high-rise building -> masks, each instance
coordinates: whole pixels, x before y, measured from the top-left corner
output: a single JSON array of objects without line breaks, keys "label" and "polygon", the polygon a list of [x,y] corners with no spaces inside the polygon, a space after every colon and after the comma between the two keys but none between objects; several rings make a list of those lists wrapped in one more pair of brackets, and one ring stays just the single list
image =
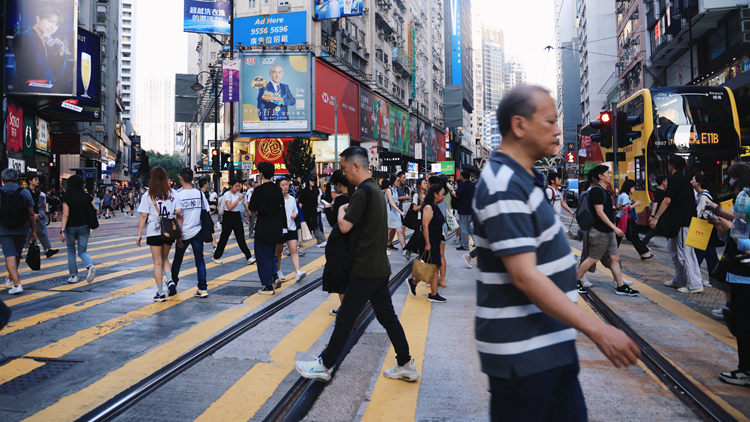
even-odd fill
[{"label": "high-rise building", "polygon": [[143,87],[136,108],[136,118],[140,131],[142,149],[155,151],[164,154],[170,155],[174,153],[175,149],[174,106],[174,77],[151,74],[142,79]]},{"label": "high-rise building", "polygon": [[483,62],[483,112],[496,110],[502,98],[505,83],[504,76],[505,58],[504,35],[502,29],[483,24],[482,27],[482,56],[479,61]]},{"label": "high-rise building", "polygon": [[580,106],[582,114],[582,124],[585,125],[599,116],[601,110],[606,107],[608,87],[608,81],[617,81],[614,72],[616,61],[613,52],[617,51],[617,45],[615,37],[615,18],[614,11],[616,2],[584,0],[576,0],[577,37],[580,42],[579,52],[580,92],[581,101]]},{"label": "high-rise building", "polygon": [[504,91],[509,91],[515,87],[526,83],[526,75],[523,63],[519,57],[511,57],[505,61],[504,70]]},{"label": "high-rise building", "polygon": [[[556,94],[558,117],[558,122],[562,131],[562,152],[578,152],[577,138],[578,134],[578,126],[582,124],[580,103],[581,105],[580,87],[578,83],[580,79],[579,70],[580,60],[578,51],[579,45],[575,27],[575,2],[556,0],[555,5],[556,15],[555,48],[557,59],[557,75]],[[575,166],[568,166],[569,170]]]},{"label": "high-rise building", "polygon": [[136,79],[135,30],[134,21],[136,14],[136,10],[137,4],[135,0],[122,0],[122,9],[120,26],[122,34],[120,38],[120,68],[122,87],[123,112],[122,117],[128,127],[132,129],[132,121],[135,116],[134,112],[136,100],[136,92],[135,85]]}]

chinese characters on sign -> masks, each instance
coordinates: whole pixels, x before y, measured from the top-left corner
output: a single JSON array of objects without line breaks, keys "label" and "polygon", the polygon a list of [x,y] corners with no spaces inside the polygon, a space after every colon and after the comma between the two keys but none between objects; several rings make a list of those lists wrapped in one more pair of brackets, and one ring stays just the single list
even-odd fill
[{"label": "chinese characters on sign", "polygon": [[234,37],[235,43],[241,43],[246,46],[257,46],[262,44],[266,46],[270,46],[283,44],[288,45],[295,45],[307,43],[307,12],[295,12],[273,15],[265,15],[237,18],[235,22],[234,33]]},{"label": "chinese characters on sign", "polygon": [[230,29],[229,18],[230,12],[230,4],[229,0],[215,0],[211,1],[201,0],[185,0],[184,9],[184,32],[203,33],[221,35],[230,35]]}]

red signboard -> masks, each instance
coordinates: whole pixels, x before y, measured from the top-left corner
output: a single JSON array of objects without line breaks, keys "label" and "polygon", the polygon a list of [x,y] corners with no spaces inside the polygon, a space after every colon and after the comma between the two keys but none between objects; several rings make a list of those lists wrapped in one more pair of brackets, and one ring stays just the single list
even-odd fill
[{"label": "red signboard", "polygon": [[8,109],[7,122],[7,146],[8,150],[19,151],[23,151],[23,112],[22,108],[14,103],[9,101],[7,104]]},{"label": "red signboard", "polygon": [[577,163],[577,153],[573,152],[566,152],[565,155],[565,162],[574,164]]},{"label": "red signboard", "polygon": [[437,149],[437,161],[439,162],[446,161],[446,151],[445,134],[439,131],[436,131],[438,148]]},{"label": "red signboard", "polygon": [[328,134],[334,134],[335,117],[334,112],[334,97],[336,97],[338,105],[338,134],[350,134],[350,140],[360,141],[360,104],[359,85],[355,82],[332,68],[320,59],[316,59],[315,78],[315,130]]},{"label": "red signboard", "polygon": [[65,133],[61,134],[51,134],[51,147],[50,149],[52,153],[67,154],[80,154],[81,150],[81,135],[76,133]]},{"label": "red signboard", "polygon": [[283,153],[287,150],[289,142],[293,140],[292,138],[257,138],[255,141],[255,159],[253,163],[253,167],[252,174],[258,174],[257,165],[260,162],[266,161],[274,164],[275,170],[275,174],[288,174],[289,172],[286,167],[283,156]]}]

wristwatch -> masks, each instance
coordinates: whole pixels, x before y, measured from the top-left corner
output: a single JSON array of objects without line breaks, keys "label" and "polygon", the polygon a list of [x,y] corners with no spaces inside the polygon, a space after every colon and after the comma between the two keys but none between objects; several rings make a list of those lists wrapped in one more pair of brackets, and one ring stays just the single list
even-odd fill
[{"label": "wristwatch", "polygon": [[60,230],[60,234],[64,234],[64,230]]}]

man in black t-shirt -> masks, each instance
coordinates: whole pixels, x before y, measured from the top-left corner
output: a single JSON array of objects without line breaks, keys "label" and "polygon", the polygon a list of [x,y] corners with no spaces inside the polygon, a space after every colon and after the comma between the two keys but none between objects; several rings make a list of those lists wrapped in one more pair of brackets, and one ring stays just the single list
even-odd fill
[{"label": "man in black t-shirt", "polygon": [[656,227],[657,222],[662,219],[661,234],[668,238],[668,248],[675,267],[675,273],[672,280],[663,283],[669,287],[678,287],[678,292],[689,294],[703,292],[703,284],[700,269],[693,248],[685,245],[688,231],[692,218],[697,215],[693,190],[691,185],[684,173],[686,164],[685,159],[678,155],[674,155],[669,159],[668,168],[671,174],[669,178],[665,197],[649,224],[652,229]]},{"label": "man in black t-shirt", "polygon": [[255,232],[254,248],[256,255],[258,272],[263,288],[258,294],[265,295],[273,295],[281,285],[276,274],[277,262],[275,251],[276,245],[283,242],[283,234],[287,232],[286,219],[280,218],[280,213],[285,217],[284,199],[282,189],[273,182],[274,165],[266,161],[258,163],[257,168],[262,178],[262,184],[254,189],[253,194],[248,204],[248,211],[258,214]]},{"label": "man in black t-shirt", "polygon": [[607,189],[611,183],[613,177],[609,167],[600,164],[590,171],[589,176],[593,185],[589,192],[589,196],[594,222],[589,234],[589,245],[588,256],[581,264],[578,269],[578,290],[582,293],[588,293],[582,285],[581,279],[588,269],[603,258],[609,257],[611,263],[610,267],[616,286],[616,295],[637,296],[639,292],[630,288],[623,280],[616,237],[621,237],[625,235],[614,223],[614,211],[612,197]]},{"label": "man in black t-shirt", "polygon": [[[651,204],[650,213],[651,215],[655,215],[664,198],[666,197],[666,191],[668,184],[667,178],[662,175],[656,177],[655,181],[657,185],[657,188],[654,193],[653,199],[653,203]],[[660,227],[656,227],[658,228],[650,229],[644,238],[643,241],[644,244],[648,244],[651,238],[660,233]]]}]

